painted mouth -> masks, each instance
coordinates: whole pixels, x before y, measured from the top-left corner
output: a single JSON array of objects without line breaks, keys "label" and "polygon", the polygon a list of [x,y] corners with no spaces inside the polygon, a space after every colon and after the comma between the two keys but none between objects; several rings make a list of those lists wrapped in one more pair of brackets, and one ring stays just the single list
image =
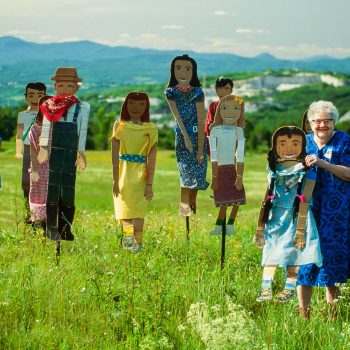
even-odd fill
[{"label": "painted mouth", "polygon": [[296,154],[292,153],[294,154],[288,153],[287,154],[283,154],[283,157],[289,159],[296,158]]}]

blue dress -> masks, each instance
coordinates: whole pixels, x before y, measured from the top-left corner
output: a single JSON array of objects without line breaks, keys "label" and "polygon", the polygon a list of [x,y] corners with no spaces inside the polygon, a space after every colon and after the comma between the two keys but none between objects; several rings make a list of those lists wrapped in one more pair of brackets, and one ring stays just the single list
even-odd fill
[{"label": "blue dress", "polygon": [[307,179],[315,180],[316,174],[314,170],[310,169],[305,172],[304,167],[301,162],[287,169],[280,165],[276,165],[276,172],[269,171],[269,181],[273,178],[275,178],[273,206],[271,209],[264,233],[265,243],[263,250],[262,266],[271,265],[275,265],[285,267],[292,265],[301,265],[310,263],[314,263],[318,266],[322,266],[322,258],[316,224],[310,206],[307,217],[306,228],[306,242],[305,247],[301,250],[296,248],[293,242],[295,236],[297,224],[297,217],[293,222],[293,206],[295,198],[297,194],[298,183],[303,182]]},{"label": "blue dress", "polygon": [[196,190],[205,190],[210,184],[206,181],[207,163],[207,157],[205,149],[205,142],[203,145],[203,152],[204,160],[202,163],[198,163],[196,159],[198,144],[198,126],[196,104],[204,99],[204,95],[203,90],[199,87],[195,87],[188,91],[183,91],[176,87],[170,87],[165,90],[165,94],[168,99],[175,101],[178,111],[193,146],[193,150],[191,153],[186,147],[185,140],[177,123],[175,129],[176,136],[175,141],[176,159],[180,175],[180,183],[181,187]]},{"label": "blue dress", "polygon": [[[350,182],[343,181],[324,169],[318,167],[316,185],[313,194],[313,211],[319,233],[321,249],[323,257],[323,266],[319,268],[312,264],[301,267],[298,277],[298,284],[308,286],[333,286],[337,283],[346,283],[350,276]],[[312,154],[332,164],[337,164],[350,167],[350,136],[340,131],[336,131],[330,141],[320,150],[314,141],[313,134],[307,135],[307,153]]]}]

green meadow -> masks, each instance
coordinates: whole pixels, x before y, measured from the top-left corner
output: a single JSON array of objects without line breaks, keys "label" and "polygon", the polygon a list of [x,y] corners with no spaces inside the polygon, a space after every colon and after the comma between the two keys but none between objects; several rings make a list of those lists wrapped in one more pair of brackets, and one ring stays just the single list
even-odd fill
[{"label": "green meadow", "polygon": [[[299,319],[297,315],[297,298],[284,305],[273,302],[260,304],[255,301],[262,278],[261,251],[252,244],[257,216],[266,185],[266,156],[262,154],[246,154],[244,181],[247,194],[247,205],[241,207],[236,223],[236,234],[226,240],[226,259],[224,269],[220,268],[221,238],[208,235],[215,222],[217,211],[210,196],[210,189],[200,192],[197,203],[197,214],[190,218],[191,236],[186,237],[184,218],[178,217],[179,183],[174,152],[162,150],[158,153],[153,201],[149,203],[145,225],[144,248],[137,256],[120,248],[121,229],[114,220],[112,196],[112,169],[109,151],[87,151],[88,168],[77,175],[76,200],[77,211],[74,224],[75,242],[61,242],[61,260],[56,266],[55,243],[42,238],[42,232],[23,225],[23,203],[20,185],[21,161],[14,158],[15,144],[4,142],[0,152],[0,171],[2,178],[2,189],[0,193],[0,349],[277,349],[350,349],[350,285],[342,286],[342,296],[338,304],[338,316],[335,320],[330,317],[323,289],[314,289],[311,320]],[[284,272],[279,270],[275,279],[274,292],[283,288]]]}]

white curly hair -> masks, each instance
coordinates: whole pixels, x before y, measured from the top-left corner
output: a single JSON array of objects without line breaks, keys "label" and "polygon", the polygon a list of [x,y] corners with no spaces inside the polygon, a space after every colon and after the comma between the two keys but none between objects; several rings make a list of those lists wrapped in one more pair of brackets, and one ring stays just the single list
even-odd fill
[{"label": "white curly hair", "polygon": [[317,114],[326,113],[330,115],[330,119],[332,119],[336,122],[338,121],[339,117],[339,113],[337,109],[332,102],[320,100],[320,101],[313,102],[310,106],[308,110],[307,116],[309,121],[313,120]]}]

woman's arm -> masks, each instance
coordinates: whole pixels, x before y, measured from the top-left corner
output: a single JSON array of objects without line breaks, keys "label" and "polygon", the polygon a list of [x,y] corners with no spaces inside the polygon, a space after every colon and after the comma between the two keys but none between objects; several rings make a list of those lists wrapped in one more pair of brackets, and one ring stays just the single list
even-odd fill
[{"label": "woman's arm", "polygon": [[113,179],[113,195],[117,197],[119,192],[119,157],[120,141],[115,139],[116,138],[112,138],[111,146],[112,150],[111,149],[112,157]]},{"label": "woman's arm", "polygon": [[204,100],[202,101],[196,102],[197,118],[198,145],[197,154],[197,162],[203,162],[204,136],[205,134],[204,130],[205,126],[205,115]]},{"label": "woman's arm", "polygon": [[184,125],[182,119],[179,114],[178,111],[175,101],[172,100],[167,98],[167,101],[170,109],[180,129],[185,141],[186,147],[191,153],[193,150],[193,146],[189,137],[186,130]]},{"label": "woman's arm", "polygon": [[339,165],[332,164],[313,155],[307,155],[305,159],[306,165],[310,167],[311,165],[315,164],[319,167],[324,169],[330,172],[337,177],[344,181],[350,181],[350,167]]},{"label": "woman's arm", "polygon": [[157,148],[157,144],[155,144],[151,149],[148,155],[147,154],[146,174],[146,181],[145,196],[147,200],[151,200],[153,197],[153,183],[155,171],[156,162]]},{"label": "woman's arm", "polygon": [[294,243],[297,249],[301,249],[304,248],[305,244],[306,224],[309,205],[310,201],[315,185],[315,181],[310,179],[306,179],[302,195],[302,197],[298,199],[300,200],[299,207],[296,232],[294,240]]},{"label": "woman's arm", "polygon": [[256,246],[262,249],[265,243],[264,236],[264,229],[265,225],[263,222],[263,218],[265,209],[265,205],[268,195],[268,189],[267,189],[265,194],[264,199],[261,204],[258,220],[256,232],[253,238],[253,241]]}]

